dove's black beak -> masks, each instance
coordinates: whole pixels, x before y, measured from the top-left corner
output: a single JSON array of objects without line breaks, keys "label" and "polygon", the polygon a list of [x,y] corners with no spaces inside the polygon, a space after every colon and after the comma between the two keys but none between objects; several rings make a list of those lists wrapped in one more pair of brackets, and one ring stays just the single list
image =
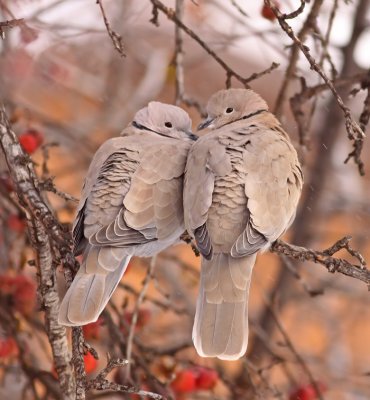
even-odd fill
[{"label": "dove's black beak", "polygon": [[187,131],[185,132],[186,134],[189,138],[190,139],[194,141],[196,141],[198,138],[198,136],[194,134],[190,131]]},{"label": "dove's black beak", "polygon": [[214,119],[215,118],[208,117],[208,118],[198,125],[198,131],[204,129],[208,127],[213,123]]}]

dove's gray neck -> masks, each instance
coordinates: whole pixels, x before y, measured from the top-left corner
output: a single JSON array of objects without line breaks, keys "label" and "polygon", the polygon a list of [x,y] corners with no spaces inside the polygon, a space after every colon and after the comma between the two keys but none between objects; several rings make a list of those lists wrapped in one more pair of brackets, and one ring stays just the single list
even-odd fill
[{"label": "dove's gray neck", "polygon": [[142,130],[144,130],[152,132],[161,136],[169,138],[168,137],[168,136],[156,131],[149,128],[143,125],[139,124],[135,121],[133,121],[132,124],[135,128]]},{"label": "dove's gray neck", "polygon": [[231,121],[221,126],[223,127],[225,126],[239,121],[246,120],[252,117],[260,114],[264,112],[269,112],[269,110],[267,109],[261,109],[252,113],[245,115],[242,117],[233,121]]},{"label": "dove's gray neck", "polygon": [[254,112],[246,115],[240,118],[239,120],[243,120],[248,119],[256,115],[258,115],[264,112],[268,112],[268,109],[261,109],[259,110]]}]

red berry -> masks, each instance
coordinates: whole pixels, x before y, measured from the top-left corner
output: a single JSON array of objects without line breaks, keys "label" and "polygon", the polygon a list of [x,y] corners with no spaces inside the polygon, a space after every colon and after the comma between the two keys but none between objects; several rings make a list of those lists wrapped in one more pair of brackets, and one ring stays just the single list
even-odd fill
[{"label": "red berry", "polygon": [[24,233],[26,226],[26,224],[24,220],[17,215],[16,214],[12,214],[11,216],[10,214],[7,220],[7,225],[11,231],[21,234]]},{"label": "red berry", "polygon": [[7,338],[1,338],[0,341],[0,358],[14,357],[19,355],[19,350],[18,346],[16,342],[13,338],[9,337]]},{"label": "red berry", "polygon": [[[311,384],[306,384],[308,385],[303,385],[298,387],[290,393],[289,400],[314,400],[318,399],[318,395],[316,390],[314,386]],[[325,385],[321,382],[317,382],[316,384],[321,394],[327,389]]]},{"label": "red berry", "polygon": [[85,355],[84,356],[84,362],[86,373],[90,373],[94,371],[97,368],[98,362],[90,352],[89,352]]},{"label": "red berry", "polygon": [[202,367],[197,367],[196,370],[197,373],[196,384],[197,389],[206,390],[210,390],[214,388],[218,381],[219,377],[217,371],[208,368]]},{"label": "red berry", "polygon": [[43,142],[43,135],[39,132],[38,131],[33,129],[30,129],[25,132],[19,136],[19,141],[24,151],[28,153],[29,154],[33,154],[39,147]]},{"label": "red berry", "polygon": [[35,152],[37,150],[38,146],[37,139],[33,136],[28,134],[24,134],[19,137],[19,141],[23,149],[26,153],[31,154]]},{"label": "red berry", "polygon": [[103,321],[102,317],[99,317],[97,321],[92,323],[86,324],[88,325],[83,326],[83,332],[86,339],[99,339],[100,337],[100,330],[102,323],[103,325]]},{"label": "red berry", "polygon": [[182,370],[178,372],[175,378],[172,382],[171,384],[171,388],[177,393],[185,393],[194,391],[197,388],[196,383],[197,377],[196,372],[192,369],[185,369],[187,370]]},{"label": "red berry", "polygon": [[[271,20],[269,21],[274,21],[276,18],[276,16],[271,8],[265,4],[262,7],[261,11],[261,15],[266,19]],[[279,7],[279,3],[276,1],[274,1],[273,4],[277,7]]]}]

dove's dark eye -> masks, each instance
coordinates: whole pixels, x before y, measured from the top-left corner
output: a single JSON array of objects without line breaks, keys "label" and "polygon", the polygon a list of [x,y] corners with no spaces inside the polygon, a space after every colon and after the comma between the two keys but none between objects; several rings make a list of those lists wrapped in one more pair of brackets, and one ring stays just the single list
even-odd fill
[{"label": "dove's dark eye", "polygon": [[231,113],[235,110],[234,109],[230,107],[226,109],[226,113]]},{"label": "dove's dark eye", "polygon": [[172,123],[170,122],[165,122],[165,126],[169,128],[172,128]]}]

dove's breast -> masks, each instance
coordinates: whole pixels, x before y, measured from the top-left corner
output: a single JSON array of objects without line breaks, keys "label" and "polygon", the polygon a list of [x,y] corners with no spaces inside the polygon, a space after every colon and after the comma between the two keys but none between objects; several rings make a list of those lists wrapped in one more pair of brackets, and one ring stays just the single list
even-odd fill
[{"label": "dove's breast", "polygon": [[246,172],[241,168],[243,161],[243,147],[234,146],[236,147],[226,147],[226,151],[230,159],[232,167],[231,172],[223,176],[215,176],[214,189],[212,197],[212,204],[209,210],[207,225],[215,252],[230,252],[232,246],[240,235],[244,230],[248,220],[247,199],[244,188],[246,177]]}]

